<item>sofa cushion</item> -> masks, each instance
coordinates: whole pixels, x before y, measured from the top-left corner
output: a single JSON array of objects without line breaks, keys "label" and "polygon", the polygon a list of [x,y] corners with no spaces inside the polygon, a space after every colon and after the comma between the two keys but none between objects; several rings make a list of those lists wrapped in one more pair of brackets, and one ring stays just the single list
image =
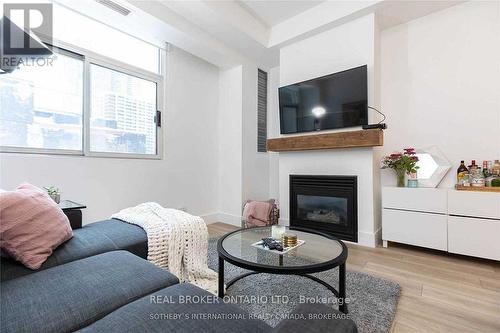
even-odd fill
[{"label": "sofa cushion", "polygon": [[[232,332],[269,332],[272,328],[260,320],[249,318],[249,314],[237,306],[230,304],[226,304],[213,295],[189,283],[185,283],[163,289],[129,304],[117,310],[79,332],[84,333],[105,332],[109,333],[138,332]],[[192,296],[200,296],[207,297],[204,302],[199,302]],[[186,301],[189,296],[193,301]]]},{"label": "sofa cushion", "polygon": [[[115,250],[126,250],[143,258],[147,258],[147,236],[143,229],[135,225],[129,224],[115,219],[111,219],[90,224],[73,231],[73,238],[58,247],[39,269],[40,270],[46,269],[80,259]],[[0,273],[1,277],[1,281],[4,281],[33,273],[33,271],[21,265],[13,260],[2,257]]]},{"label": "sofa cushion", "polygon": [[1,297],[2,320],[0,325],[2,333],[15,332],[66,332],[73,331],[86,326],[126,304],[165,287],[178,283],[178,279],[170,273],[157,267],[145,260],[125,251],[113,251],[72,262],[15,279],[3,282],[0,287]]},{"label": "sofa cushion", "polygon": [[19,186],[13,191],[5,191],[0,193],[0,233],[0,246],[8,255],[32,270],[38,269],[52,253],[55,248],[72,237],[72,230],[67,217],[54,201],[41,188],[26,183]]}]

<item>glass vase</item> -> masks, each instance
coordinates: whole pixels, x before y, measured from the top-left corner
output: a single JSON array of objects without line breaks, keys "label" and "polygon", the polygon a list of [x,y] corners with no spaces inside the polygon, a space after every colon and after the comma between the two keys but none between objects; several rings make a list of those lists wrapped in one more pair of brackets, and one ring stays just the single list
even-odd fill
[{"label": "glass vase", "polygon": [[405,171],[403,170],[396,170],[397,182],[397,187],[405,187]]}]

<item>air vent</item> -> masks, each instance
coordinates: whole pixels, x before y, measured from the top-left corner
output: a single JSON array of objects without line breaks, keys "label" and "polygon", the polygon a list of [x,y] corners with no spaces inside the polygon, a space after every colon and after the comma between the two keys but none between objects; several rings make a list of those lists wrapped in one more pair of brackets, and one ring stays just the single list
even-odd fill
[{"label": "air vent", "polygon": [[103,5],[124,16],[126,16],[130,14],[131,12],[130,10],[110,0],[94,0],[97,2]]}]

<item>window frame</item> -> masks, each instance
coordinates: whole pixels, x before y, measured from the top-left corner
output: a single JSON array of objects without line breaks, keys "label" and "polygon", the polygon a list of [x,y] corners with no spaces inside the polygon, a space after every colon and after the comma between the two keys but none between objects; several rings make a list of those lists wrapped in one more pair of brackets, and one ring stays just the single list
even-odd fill
[{"label": "window frame", "polygon": [[[99,54],[83,48],[76,46],[54,39],[50,45],[59,50],[63,55],[73,54],[77,57],[82,57],[83,65],[83,74],[82,72],[83,85],[82,98],[83,96],[82,117],[82,150],[54,149],[24,147],[0,146],[0,153],[16,153],[35,154],[58,155],[68,155],[89,157],[108,158],[145,159],[163,159],[163,136],[164,118],[163,113],[165,104],[164,79],[166,76],[166,50],[158,47],[159,57],[159,72],[162,74],[157,74],[148,71]],[[104,152],[96,152],[90,150],[90,140],[91,84],[90,69],[92,64],[96,65],[128,75],[156,83],[156,111],[159,111],[161,115],[161,123],[159,127],[156,123],[156,154],[150,154],[120,153]],[[46,40],[41,40],[47,44]]]}]

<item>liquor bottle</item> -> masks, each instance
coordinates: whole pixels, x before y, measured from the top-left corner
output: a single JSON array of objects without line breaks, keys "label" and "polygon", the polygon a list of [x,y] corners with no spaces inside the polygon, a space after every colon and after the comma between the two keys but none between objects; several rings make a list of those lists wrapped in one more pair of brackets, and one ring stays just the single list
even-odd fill
[{"label": "liquor bottle", "polygon": [[469,173],[471,173],[476,169],[477,169],[476,161],[474,160],[473,159],[470,166],[469,164],[468,170],[469,168]]},{"label": "liquor bottle", "polygon": [[459,185],[463,185],[463,182],[464,176],[469,174],[469,170],[467,168],[464,163],[464,160],[462,160],[460,165],[457,170],[457,184]]},{"label": "liquor bottle", "polygon": [[481,169],[481,168],[476,166],[476,168],[472,168],[471,172],[470,173],[470,185],[474,187],[484,187],[485,185],[485,178]]},{"label": "liquor bottle", "polygon": [[488,161],[485,160],[484,159],[482,168],[484,177],[486,178],[490,176],[488,168]]},{"label": "liquor bottle", "polygon": [[495,161],[492,167],[492,171],[491,173],[496,176],[500,176],[500,162],[499,160],[495,160]]}]

